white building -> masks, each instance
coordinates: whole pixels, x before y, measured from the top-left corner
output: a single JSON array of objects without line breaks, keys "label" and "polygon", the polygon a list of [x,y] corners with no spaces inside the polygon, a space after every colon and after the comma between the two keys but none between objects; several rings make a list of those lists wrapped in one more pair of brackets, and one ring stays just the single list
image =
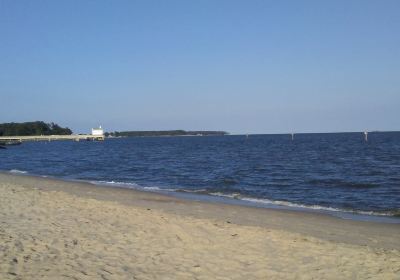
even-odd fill
[{"label": "white building", "polygon": [[99,128],[92,128],[92,135],[95,136],[102,136],[104,135],[104,131],[100,125]]}]

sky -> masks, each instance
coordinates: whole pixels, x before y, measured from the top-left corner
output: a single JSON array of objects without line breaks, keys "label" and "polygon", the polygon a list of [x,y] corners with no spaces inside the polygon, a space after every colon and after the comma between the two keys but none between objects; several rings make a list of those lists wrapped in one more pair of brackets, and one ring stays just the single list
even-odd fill
[{"label": "sky", "polygon": [[102,125],[106,131],[183,129],[190,130],[224,130],[234,134],[255,133],[326,132],[379,130],[400,130],[400,0],[325,1],[187,0],[98,1],[80,0],[36,1],[0,0],[0,122],[16,122],[41,120],[67,126],[77,133],[89,132],[91,127]]}]

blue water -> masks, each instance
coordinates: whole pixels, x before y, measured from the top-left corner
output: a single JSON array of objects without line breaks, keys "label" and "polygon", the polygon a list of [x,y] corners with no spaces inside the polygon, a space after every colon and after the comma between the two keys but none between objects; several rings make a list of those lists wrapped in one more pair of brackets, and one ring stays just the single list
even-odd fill
[{"label": "blue water", "polygon": [[244,201],[296,207],[392,216],[398,216],[400,212],[400,132],[390,133],[369,133],[369,142],[365,142],[362,133],[314,134],[297,134],[292,142],[290,135],[263,135],[237,136],[207,137],[156,137],[107,139],[103,142],[75,142],[65,141],[43,142],[28,142],[0,151],[0,170],[17,172],[22,171],[38,175],[47,175],[68,179],[76,179],[121,186],[151,190],[183,191],[214,196],[226,196]]}]

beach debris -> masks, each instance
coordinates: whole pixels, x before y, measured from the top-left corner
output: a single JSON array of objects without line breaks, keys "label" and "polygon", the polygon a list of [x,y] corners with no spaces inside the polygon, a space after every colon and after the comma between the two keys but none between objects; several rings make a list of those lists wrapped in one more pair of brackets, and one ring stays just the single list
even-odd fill
[{"label": "beach debris", "polygon": [[109,274],[113,274],[113,273],[109,271],[104,268],[101,268],[101,270],[108,273]]},{"label": "beach debris", "polygon": [[179,237],[181,236],[176,235],[176,238],[180,241],[181,241],[183,240]]}]

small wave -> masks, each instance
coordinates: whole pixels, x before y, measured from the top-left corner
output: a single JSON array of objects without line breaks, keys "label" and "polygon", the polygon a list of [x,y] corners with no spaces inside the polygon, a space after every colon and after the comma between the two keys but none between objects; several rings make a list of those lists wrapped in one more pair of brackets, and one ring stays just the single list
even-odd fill
[{"label": "small wave", "polygon": [[148,190],[153,190],[155,191],[162,190],[158,187],[153,187],[155,186],[151,187],[143,187],[143,189]]},{"label": "small wave", "polygon": [[365,215],[399,217],[400,215],[400,211],[395,211],[379,212],[373,211],[353,210],[330,207],[326,206],[316,205],[308,205],[286,201],[256,198],[243,196],[239,193],[233,193],[211,192],[206,189],[197,189],[197,190],[173,188],[166,188],[154,186],[142,186],[138,184],[134,183],[121,182],[115,181],[90,181],[90,183],[101,185],[120,187],[146,191],[153,192],[163,192],[188,193],[200,195],[205,195],[221,197],[249,202],[251,203],[275,206],[278,206],[286,208],[295,208],[299,209],[310,210],[334,212],[340,212],[344,213]]},{"label": "small wave", "polygon": [[148,186],[146,187],[141,187],[141,189],[143,189],[147,191],[162,191],[173,192],[177,192],[180,190],[176,189],[166,188],[162,188],[154,186]]},{"label": "small wave", "polygon": [[243,197],[238,193],[234,193],[228,194],[217,192],[211,192],[213,193],[208,193],[209,195],[216,196],[225,197],[234,199],[238,199],[243,200]]},{"label": "small wave", "polygon": [[13,169],[8,172],[12,173],[21,174],[25,174],[29,172],[21,170],[15,169]]},{"label": "small wave", "polygon": [[138,184],[134,183],[121,182],[115,181],[90,181],[90,183],[97,185],[104,185],[115,186],[119,187],[132,188],[137,189],[135,188],[140,188],[140,186]]},{"label": "small wave", "polygon": [[209,191],[205,189],[190,190],[188,189],[177,189],[174,191],[182,193],[188,193],[203,194],[208,195],[209,193]]},{"label": "small wave", "polygon": [[125,188],[140,190],[150,191],[154,191],[154,192],[158,191],[162,191],[175,192],[179,191],[178,189],[164,188],[162,188],[154,186],[142,186],[136,183],[130,182],[110,181],[88,181],[91,183],[97,185],[111,186]]},{"label": "small wave", "polygon": [[396,217],[400,215],[400,212],[395,211],[381,212],[372,211],[352,210],[329,207],[318,205],[309,205],[294,203],[286,201],[275,200],[254,198],[248,197],[244,197],[239,194],[235,193],[229,194],[220,193],[209,193],[209,195],[224,197],[234,199],[256,203],[274,205],[291,208],[299,208],[303,209],[324,211],[341,212],[355,214],[365,215],[384,216],[391,216]]}]

